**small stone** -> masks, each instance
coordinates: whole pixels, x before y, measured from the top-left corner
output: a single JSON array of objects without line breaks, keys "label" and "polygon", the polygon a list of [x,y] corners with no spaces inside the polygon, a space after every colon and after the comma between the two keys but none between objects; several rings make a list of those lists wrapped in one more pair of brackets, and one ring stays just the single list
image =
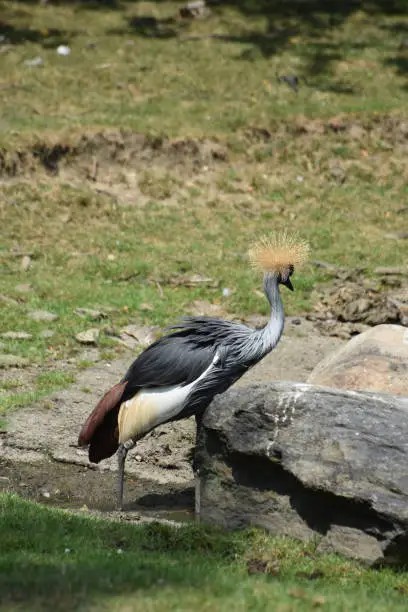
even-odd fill
[{"label": "small stone", "polygon": [[6,339],[17,340],[27,340],[32,339],[32,334],[22,331],[7,331],[9,332],[2,333],[1,336]]},{"label": "small stone", "polygon": [[43,321],[52,322],[57,320],[58,319],[58,315],[54,313],[48,311],[40,310],[35,310],[37,311],[32,311],[28,313],[28,316],[32,319],[36,321]]},{"label": "small stone", "polygon": [[33,288],[30,284],[26,283],[21,283],[23,284],[19,284],[15,287],[15,291],[16,291],[19,293],[27,293],[33,290]]},{"label": "small stone", "polygon": [[96,344],[98,340],[100,332],[101,331],[97,328],[91,328],[87,330],[79,333],[75,336],[75,337],[78,342],[82,344]]},{"label": "small stone", "polygon": [[206,4],[205,0],[194,0],[189,2],[178,10],[181,17],[186,18],[203,18],[208,16],[211,12],[209,8]]},{"label": "small stone", "polygon": [[27,60],[24,61],[24,65],[30,67],[34,67],[39,66],[43,64],[43,60],[40,56],[36,56],[35,58]]},{"label": "small stone", "polygon": [[23,357],[18,356],[9,354],[0,354],[0,368],[17,367],[25,367],[29,365],[29,360]]},{"label": "small stone", "polygon": [[127,341],[126,335],[133,338],[142,346],[147,346],[156,340],[156,338],[158,327],[146,327],[130,324],[121,330],[120,339],[125,342]]},{"label": "small stone", "polygon": [[92,319],[92,320],[96,320],[101,319],[106,317],[106,315],[103,311],[87,308],[78,308],[73,312],[79,316],[85,318],[83,317],[88,317]]},{"label": "small stone", "polygon": [[55,334],[55,332],[51,330],[46,329],[41,332],[40,335],[43,338],[50,338],[54,336]]},{"label": "small stone", "polygon": [[98,349],[91,347],[93,348],[88,348],[83,351],[78,357],[76,361],[78,362],[79,361],[86,362],[88,361],[94,363],[100,361],[100,354]]},{"label": "small stone", "polygon": [[316,607],[322,606],[326,603],[327,599],[322,595],[317,595],[313,597],[312,602],[313,606]]},{"label": "small stone", "polygon": [[143,303],[139,305],[139,310],[144,311],[153,311],[154,309],[154,308],[151,304],[147,303]]},{"label": "small stone", "polygon": [[337,166],[335,166],[330,169],[330,173],[332,177],[341,183],[344,182],[346,176],[344,170]]},{"label": "small stone", "polygon": [[398,232],[385,234],[384,238],[400,240],[408,239],[408,231],[402,231]]},{"label": "small stone", "polygon": [[64,45],[59,45],[56,50],[57,54],[62,56],[66,56],[70,54],[71,53],[71,49],[68,46]]},{"label": "small stone", "polygon": [[18,301],[3,294],[0,294],[0,301],[1,301],[11,306],[19,306],[19,302]]},{"label": "small stone", "polygon": [[21,262],[21,268],[23,271],[27,271],[30,268],[31,264],[31,259],[29,255],[24,255]]},{"label": "small stone", "polygon": [[299,78],[295,75],[286,75],[278,76],[277,74],[279,82],[284,83],[285,83],[292,89],[296,92],[298,92],[299,88]]}]

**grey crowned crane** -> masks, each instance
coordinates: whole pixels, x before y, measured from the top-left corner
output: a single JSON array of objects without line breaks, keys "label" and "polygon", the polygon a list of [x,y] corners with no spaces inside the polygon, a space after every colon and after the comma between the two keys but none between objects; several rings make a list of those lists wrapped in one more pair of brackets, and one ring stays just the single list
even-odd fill
[{"label": "grey crowned crane", "polygon": [[306,260],[309,248],[307,243],[287,234],[283,233],[262,240],[250,249],[249,256],[252,265],[264,272],[263,288],[270,305],[270,319],[266,326],[260,329],[254,329],[242,324],[211,317],[185,317],[178,324],[167,329],[168,333],[153,343],[136,358],[121,381],[114,385],[99,402],[82,427],[78,442],[80,446],[89,445],[89,461],[97,463],[118,451],[118,505],[122,510],[124,470],[127,452],[145,435],[159,425],[196,415],[197,427],[205,409],[216,395],[225,391],[278,344],[284,327],[284,311],[280,293],[280,284],[293,291],[291,277],[295,268]]}]

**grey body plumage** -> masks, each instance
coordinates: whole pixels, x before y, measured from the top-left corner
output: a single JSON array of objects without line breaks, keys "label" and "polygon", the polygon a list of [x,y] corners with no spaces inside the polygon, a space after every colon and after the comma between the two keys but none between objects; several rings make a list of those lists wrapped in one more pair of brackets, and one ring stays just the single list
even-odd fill
[{"label": "grey body plumage", "polygon": [[192,391],[184,408],[174,420],[187,417],[199,410],[204,410],[216,394],[222,393],[277,345],[284,327],[284,312],[279,290],[278,277],[269,274],[264,277],[264,290],[272,309],[269,323],[261,329],[254,329],[240,323],[209,317],[185,317],[178,324],[168,328],[169,333],[147,348],[131,365],[123,380],[128,382],[123,400],[130,398],[141,388],[158,387],[172,385],[186,385],[194,381],[209,367],[217,355],[217,360],[210,372]]}]

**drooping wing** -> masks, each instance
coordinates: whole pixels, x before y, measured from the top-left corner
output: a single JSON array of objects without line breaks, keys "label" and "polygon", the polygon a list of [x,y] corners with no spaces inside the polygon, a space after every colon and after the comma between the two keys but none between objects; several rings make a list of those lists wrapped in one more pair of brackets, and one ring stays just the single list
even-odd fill
[{"label": "drooping wing", "polygon": [[122,382],[113,386],[103,397],[89,416],[81,429],[78,440],[78,445],[83,446],[90,445],[89,452],[89,460],[95,463],[114,454],[118,447],[117,417],[122,398],[127,382]]},{"label": "drooping wing", "polygon": [[128,381],[123,397],[123,401],[132,397],[140,388],[147,388],[189,384],[198,378],[210,365],[216,352],[217,346],[198,344],[193,338],[186,335],[171,334],[160,339],[149,347],[133,362],[122,381]]},{"label": "drooping wing", "polygon": [[122,381],[110,389],[101,400],[89,416],[80,433],[78,442],[81,446],[89,444],[89,460],[96,463],[114,454],[118,447],[118,428],[117,419],[121,403],[133,397],[143,388],[147,388],[187,384],[200,376],[211,363],[216,348],[212,346],[200,346],[184,335],[180,336],[176,333],[160,339],[142,352],[132,364]]}]

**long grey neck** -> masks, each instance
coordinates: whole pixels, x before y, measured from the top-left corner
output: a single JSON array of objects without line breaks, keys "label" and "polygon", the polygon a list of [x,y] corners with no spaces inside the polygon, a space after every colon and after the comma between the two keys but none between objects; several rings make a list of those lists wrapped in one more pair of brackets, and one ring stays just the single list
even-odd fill
[{"label": "long grey neck", "polygon": [[282,334],[284,326],[284,310],[279,288],[278,277],[275,275],[268,273],[264,276],[263,288],[266,296],[270,304],[271,309],[270,314],[270,318],[266,326],[262,329],[256,331],[264,354],[266,354],[272,350],[278,343]]}]

